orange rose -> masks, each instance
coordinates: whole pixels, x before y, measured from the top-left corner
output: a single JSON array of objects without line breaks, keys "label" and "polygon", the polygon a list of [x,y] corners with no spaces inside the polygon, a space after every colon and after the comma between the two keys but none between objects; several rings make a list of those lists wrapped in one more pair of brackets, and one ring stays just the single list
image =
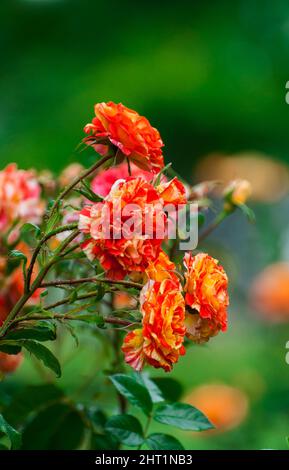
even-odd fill
[{"label": "orange rose", "polygon": [[179,283],[178,276],[174,273],[176,272],[176,268],[175,264],[171,261],[168,256],[164,251],[160,251],[158,257],[154,260],[150,261],[147,268],[145,272],[149,280],[152,280],[160,282],[166,279],[171,279]]},{"label": "orange rose", "polygon": [[95,118],[93,118],[92,123],[86,125],[84,131],[90,136],[83,140],[87,145],[91,145],[100,154],[106,154],[111,144],[118,148],[118,153],[122,158],[127,157],[141,168],[157,173],[164,165],[162,151],[163,144],[159,132],[152,126],[146,118],[141,116],[136,112],[126,107],[120,103],[116,104],[112,102],[106,103],[99,103],[95,105]]},{"label": "orange rose", "polygon": [[229,303],[228,292],[227,293],[228,281],[227,276],[223,268],[217,263],[219,262],[203,252],[193,257],[190,253],[186,253],[184,259],[184,263],[187,270],[185,274],[186,282],[185,289],[185,298],[186,304],[189,308],[186,314],[187,337],[198,343],[202,343],[208,341],[211,337],[216,335],[220,330],[225,331],[227,327],[227,308]]},{"label": "orange rose", "polygon": [[184,320],[185,318],[185,306],[182,294],[175,282],[169,279],[166,279],[161,282],[150,281],[145,285],[141,292],[140,300],[141,304],[141,311],[143,315],[142,328],[132,331],[125,337],[122,349],[125,355],[125,361],[137,370],[141,370],[145,363],[147,363],[157,368],[162,368],[166,371],[170,371],[181,355],[185,355],[185,350],[183,344],[185,332]]},{"label": "orange rose", "polygon": [[[144,272],[150,260],[154,260],[158,255],[162,241],[165,237],[164,231],[166,220],[166,216],[163,210],[163,206],[154,187],[141,178],[129,178],[125,180],[118,180],[113,186],[105,201],[85,207],[80,213],[79,227],[82,232],[89,234],[90,238],[83,243],[82,247],[89,259],[93,260],[97,258],[102,266],[107,272],[109,278],[120,279],[133,272]],[[113,217],[119,208],[121,216],[116,221]],[[148,236],[147,223],[148,218],[151,232]],[[128,223],[133,217],[133,225]]]},{"label": "orange rose", "polygon": [[157,186],[157,190],[161,198],[165,204],[172,204],[176,205],[181,204],[186,204],[187,202],[186,191],[185,187],[182,182],[175,177],[171,180],[167,182],[164,182]]}]

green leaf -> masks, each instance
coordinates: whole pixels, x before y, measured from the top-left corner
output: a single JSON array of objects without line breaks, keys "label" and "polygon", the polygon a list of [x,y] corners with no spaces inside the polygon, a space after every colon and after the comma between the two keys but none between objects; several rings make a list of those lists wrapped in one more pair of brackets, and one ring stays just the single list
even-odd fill
[{"label": "green leaf", "polygon": [[180,442],[174,437],[166,434],[156,433],[149,435],[145,442],[149,449],[154,450],[184,450],[184,448]]},{"label": "green leaf", "polygon": [[104,321],[103,316],[100,315],[96,313],[94,314],[84,314],[74,315],[74,318],[78,320],[83,321],[87,323],[91,323],[97,325],[97,326],[105,324],[104,323]]},{"label": "green leaf", "polygon": [[104,451],[109,450],[116,450],[118,446],[118,443],[113,436],[105,434],[92,434],[91,439],[91,450],[100,450]]},{"label": "green leaf", "polygon": [[11,446],[11,449],[18,449],[21,445],[21,437],[20,433],[13,428],[4,418],[0,413],[0,433],[4,434],[9,438]]},{"label": "green leaf", "polygon": [[50,217],[47,222],[45,230],[45,234],[49,234],[56,226],[60,221],[61,219],[61,214],[59,210],[59,207],[56,208],[56,209]]},{"label": "green leaf", "polygon": [[18,327],[11,331],[7,333],[6,338],[9,340],[23,340],[30,339],[40,341],[47,341],[56,339],[56,327],[53,323],[44,321],[39,321],[39,322],[28,324],[24,327]]},{"label": "green leaf", "polygon": [[69,333],[75,342],[76,347],[80,346],[79,345],[79,340],[78,336],[76,332],[76,329],[68,322],[64,322],[63,325]]},{"label": "green leaf", "polygon": [[133,372],[132,375],[135,379],[137,382],[146,387],[150,395],[151,399],[153,403],[159,403],[163,401],[164,401],[164,397],[161,391],[155,382],[151,379],[147,373],[143,372],[144,373]]},{"label": "green leaf", "polygon": [[92,424],[95,430],[102,431],[104,430],[105,424],[107,420],[107,418],[105,414],[99,407],[93,406],[86,409],[87,418]]},{"label": "green leaf", "polygon": [[162,173],[163,175],[172,165],[171,161],[170,163],[169,163],[161,169],[161,170],[158,174],[155,182],[155,186],[158,186],[160,184],[161,180]]},{"label": "green leaf", "polygon": [[130,403],[138,407],[147,414],[150,414],[153,404],[150,395],[148,391],[144,386],[140,384],[133,378],[125,374],[116,374],[110,377],[112,382],[120,394],[124,396]]},{"label": "green leaf", "polygon": [[181,384],[176,379],[164,377],[155,377],[157,378],[152,378],[152,380],[157,386],[161,391],[165,399],[172,402],[176,402],[180,399],[183,394],[183,388]]},{"label": "green leaf", "polygon": [[39,227],[36,225],[32,223],[25,223],[21,228],[20,230],[21,234],[25,234],[32,233],[34,234],[36,239],[39,239],[41,235],[41,231]]},{"label": "green leaf", "polygon": [[40,295],[41,298],[46,297],[48,294],[48,290],[45,290],[41,292]]},{"label": "green leaf", "polygon": [[243,213],[247,218],[250,223],[255,223],[256,219],[254,211],[249,207],[245,204],[241,204],[237,206],[241,209],[241,210]]},{"label": "green leaf", "polygon": [[5,353],[8,354],[14,355],[18,354],[21,350],[21,344],[16,342],[16,341],[1,340],[0,343],[0,351]]},{"label": "green leaf", "polygon": [[42,385],[27,386],[17,393],[16,393],[11,402],[4,411],[4,415],[7,420],[13,424],[17,424],[22,423],[32,413],[36,412],[45,405],[46,407],[50,404],[64,399],[64,392],[52,384],[46,384]]},{"label": "green leaf", "polygon": [[93,192],[90,188],[90,187],[85,184],[84,185],[82,188],[75,188],[74,191],[83,196],[87,199],[92,202],[99,202],[103,201],[103,198],[99,195]]},{"label": "green leaf", "polygon": [[203,413],[194,407],[188,404],[180,403],[173,403],[171,404],[167,404],[161,405],[155,410],[154,417],[155,420],[163,424],[167,424],[185,430],[198,431],[202,431],[215,428],[214,427]]},{"label": "green leaf", "polygon": [[43,362],[44,365],[49,368],[59,377],[61,376],[61,368],[58,360],[54,355],[48,348],[41,344],[31,340],[25,340],[27,341],[23,341],[23,346],[32,354],[38,359]]},{"label": "green leaf", "polygon": [[73,404],[58,403],[47,407],[39,412],[33,419],[29,421],[23,432],[23,450],[70,450],[78,448],[82,442],[85,428],[84,423],[79,412],[73,406]]},{"label": "green leaf", "polygon": [[107,421],[105,428],[107,432],[112,434],[120,443],[133,447],[137,447],[142,444],[144,440],[143,435],[143,431],[140,423],[134,416],[127,414],[123,414],[119,415],[113,416]]},{"label": "green leaf", "polygon": [[12,250],[11,252],[10,250],[9,257],[10,259],[22,262],[22,267],[24,280],[26,281],[26,271],[27,257],[21,251],[17,250]]},{"label": "green leaf", "polygon": [[97,302],[101,300],[104,296],[106,292],[105,285],[101,284],[100,283],[97,287],[97,292],[95,298],[95,299]]},{"label": "green leaf", "polygon": [[134,310],[128,309],[126,312],[127,314],[135,320],[137,321],[141,321],[143,317],[143,315],[140,310]]},{"label": "green leaf", "polygon": [[11,250],[8,257],[17,259],[21,260],[25,260],[23,261],[27,262],[27,258],[21,251],[17,250]]}]

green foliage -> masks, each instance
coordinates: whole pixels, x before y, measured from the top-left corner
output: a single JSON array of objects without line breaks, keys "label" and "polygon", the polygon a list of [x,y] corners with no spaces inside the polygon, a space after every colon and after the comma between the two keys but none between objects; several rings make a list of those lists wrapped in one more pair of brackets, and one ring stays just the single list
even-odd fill
[{"label": "green foliage", "polygon": [[14,425],[23,423],[33,414],[38,413],[40,409],[48,406],[53,403],[63,400],[65,397],[64,392],[54,385],[52,384],[46,384],[44,385],[28,386],[19,391],[5,409],[4,414],[6,419]]},{"label": "green foliage", "polygon": [[143,427],[147,430],[143,432],[141,423],[132,415],[124,414],[113,416],[106,422],[105,428],[108,434],[113,436],[117,439],[119,443],[134,447],[145,445],[152,450],[183,450],[182,444],[173,436],[161,433],[147,434],[152,417],[156,421],[163,424],[173,426],[183,430],[197,431],[212,430],[213,426],[202,412],[190,405],[176,402],[158,404],[166,400],[165,396],[166,394],[161,391],[156,382],[162,386],[164,391],[172,386],[173,390],[171,395],[177,396],[180,390],[177,381],[170,379],[151,379],[147,373],[138,373],[134,372],[130,375],[122,374],[116,374],[110,377],[112,382],[120,394],[124,396],[132,405],[135,405],[147,414],[147,422]]},{"label": "green foliage", "polygon": [[154,414],[154,419],[160,423],[170,425],[185,430],[198,431],[202,431],[215,428],[214,427],[203,413],[194,407],[188,404],[180,403],[173,403],[161,405],[157,408]]},{"label": "green foliage", "polygon": [[23,449],[46,450],[65,450],[74,449],[80,446],[83,439],[85,426],[79,411],[67,403],[56,403],[42,410],[30,421],[28,423],[23,432]]},{"label": "green foliage", "polygon": [[43,362],[44,365],[49,368],[55,373],[57,377],[61,377],[61,368],[58,360],[52,352],[46,347],[40,343],[38,343],[35,341],[29,340],[25,340],[22,344],[26,349],[38,359]]},{"label": "green foliage", "polygon": [[130,376],[123,374],[116,374],[110,377],[112,382],[120,394],[124,396],[131,404],[136,406],[142,410],[145,414],[149,414],[152,410],[153,404],[151,397],[146,387],[142,385],[134,378]]},{"label": "green foliage", "polygon": [[21,444],[21,437],[20,433],[13,428],[4,418],[0,413],[0,436],[1,438],[1,434],[7,436],[10,442],[10,448],[13,449],[19,449],[19,448]]},{"label": "green foliage", "polygon": [[41,229],[36,224],[30,223],[26,223],[21,227],[20,231],[21,237],[24,241],[29,242],[30,236],[35,237],[35,239],[39,239],[41,236]]},{"label": "green foliage", "polygon": [[238,206],[243,213],[247,218],[250,223],[255,223],[256,219],[254,211],[249,207],[245,204],[241,204]]},{"label": "green foliage", "polygon": [[[46,235],[50,233],[59,223],[61,220],[62,216],[60,210],[60,205],[59,203],[53,212],[47,219],[45,226],[45,233]],[[48,213],[51,205],[52,208],[54,201],[51,201],[51,203],[49,207],[48,205]]]},{"label": "green foliage", "polygon": [[100,202],[104,199],[101,196],[93,192],[89,185],[86,181],[82,180],[82,187],[80,188],[75,188],[74,191],[83,196],[87,199],[92,202]]},{"label": "green foliage", "polygon": [[180,442],[174,437],[166,434],[155,433],[150,435],[149,435],[145,442],[145,443],[149,449],[154,450],[184,450],[184,448]]},{"label": "green foliage", "polygon": [[147,373],[141,373],[133,372],[132,375],[138,383],[139,383],[145,387],[146,387],[150,395],[151,399],[154,404],[157,403],[164,401],[164,397],[162,392],[153,379],[151,379]]},{"label": "green foliage", "polygon": [[108,434],[110,433],[121,443],[133,447],[137,447],[141,445],[144,441],[143,432],[142,427],[139,421],[134,416],[127,414],[123,414],[119,415],[113,416],[107,421],[105,428]]},{"label": "green foliage", "polygon": [[45,321],[40,321],[38,322],[28,322],[23,326],[18,327],[8,332],[5,337],[8,340],[34,340],[42,342],[43,341],[47,341],[51,340],[52,341],[56,339],[56,327],[54,323]]},{"label": "green foliage", "polygon": [[21,350],[22,346],[18,343],[16,341],[0,340],[0,351],[5,353],[14,355],[19,353]]},{"label": "green foliage", "polygon": [[109,435],[101,434],[92,434],[91,437],[90,446],[91,450],[104,450],[102,451],[109,450],[114,450],[117,448],[118,444],[117,440],[114,439],[113,436]]},{"label": "green foliage", "polygon": [[180,382],[172,378],[168,377],[155,377],[151,379],[157,386],[160,390],[165,400],[174,402],[179,400],[181,397],[183,393],[183,388]]},{"label": "green foliage", "polygon": [[10,260],[22,263],[22,267],[23,275],[24,280],[26,280],[26,272],[27,258],[25,254],[18,250],[12,250],[11,252],[10,250],[9,256]]}]

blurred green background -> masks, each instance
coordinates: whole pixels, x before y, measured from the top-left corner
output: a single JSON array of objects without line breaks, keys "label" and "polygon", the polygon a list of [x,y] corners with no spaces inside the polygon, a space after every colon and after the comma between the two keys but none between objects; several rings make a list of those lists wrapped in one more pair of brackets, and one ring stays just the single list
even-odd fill
[{"label": "blurred green background", "polygon": [[[22,167],[48,168],[57,171],[70,162],[87,158],[74,152],[83,135],[82,127],[92,119],[94,102],[113,100],[119,101],[145,115],[160,131],[166,145],[165,156],[182,175],[193,181],[193,169],[204,155],[213,152],[234,153],[247,150],[263,152],[278,161],[289,162],[289,107],[285,101],[289,48],[289,6],[287,1],[226,0],[197,2],[108,0],[104,1],[80,0],[0,0],[0,33],[2,49],[0,85],[0,155],[1,167],[14,160]],[[249,404],[248,413],[240,425],[229,431],[213,435],[180,435],[187,449],[240,449],[286,448],[285,436],[289,434],[289,366],[285,361],[285,345],[289,337],[289,329],[286,323],[274,325],[258,319],[247,303],[248,290],[256,274],[269,263],[288,258],[288,198],[286,193],[280,200],[268,203],[253,202],[258,224],[251,226],[237,214],[214,234],[205,247],[221,260],[229,274],[231,290],[230,326],[227,334],[221,334],[206,347],[192,347],[172,374],[182,381],[185,396],[197,385],[220,382],[236,387],[244,392]],[[83,344],[65,369],[61,385],[73,391],[95,369],[96,382],[89,385],[97,388],[99,364],[106,352],[97,345],[94,363]],[[27,361],[15,376],[8,380],[6,387],[13,389],[21,384],[39,380]]]}]

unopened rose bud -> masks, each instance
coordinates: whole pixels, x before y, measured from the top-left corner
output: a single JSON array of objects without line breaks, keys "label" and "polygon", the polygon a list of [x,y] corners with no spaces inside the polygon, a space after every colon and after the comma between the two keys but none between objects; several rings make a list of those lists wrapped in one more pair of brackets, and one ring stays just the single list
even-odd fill
[{"label": "unopened rose bud", "polygon": [[245,204],[250,197],[252,193],[252,189],[251,184],[248,180],[242,179],[236,179],[227,186],[224,191],[224,196],[227,202],[232,205],[237,206]]}]

